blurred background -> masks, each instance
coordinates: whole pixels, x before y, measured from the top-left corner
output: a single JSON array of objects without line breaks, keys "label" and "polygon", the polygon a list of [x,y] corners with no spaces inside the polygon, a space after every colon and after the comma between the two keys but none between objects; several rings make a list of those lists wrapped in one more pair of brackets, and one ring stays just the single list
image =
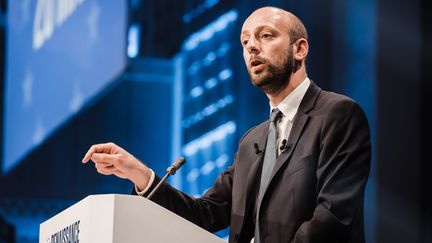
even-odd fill
[{"label": "blurred background", "polygon": [[[323,1],[301,0],[269,1],[185,0],[0,0],[0,230],[0,242],[38,242],[39,224],[90,194],[115,193],[129,194],[132,188],[130,181],[97,174],[93,166],[80,164],[82,157],[92,144],[111,141],[123,147],[162,175],[167,167],[181,154],[188,162],[171,180],[172,185],[198,197],[209,188],[219,173],[231,164],[239,139],[251,127],[267,119],[269,107],[267,99],[263,93],[251,85],[243,61],[239,37],[242,22],[254,9],[267,5],[280,7],[291,11],[302,19],[309,33],[310,49],[307,65],[309,77],[322,88],[347,95],[355,99],[366,112],[372,132],[373,156],[372,168],[366,192],[365,213],[365,229],[368,242],[432,242],[432,162],[429,154],[431,133],[430,103],[431,91],[431,12],[426,0],[333,0]],[[227,229],[215,234],[226,240]]]}]

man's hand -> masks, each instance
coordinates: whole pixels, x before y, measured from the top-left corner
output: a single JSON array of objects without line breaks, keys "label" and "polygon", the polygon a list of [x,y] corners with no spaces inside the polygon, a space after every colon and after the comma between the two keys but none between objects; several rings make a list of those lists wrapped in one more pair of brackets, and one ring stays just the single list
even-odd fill
[{"label": "man's hand", "polygon": [[114,174],[118,177],[131,180],[138,188],[139,190],[143,190],[147,185],[151,175],[151,170],[132,155],[120,147],[113,143],[105,143],[103,144],[98,144],[91,146],[81,162],[86,163],[91,160],[93,161],[98,172],[99,173],[105,175],[110,175]]}]

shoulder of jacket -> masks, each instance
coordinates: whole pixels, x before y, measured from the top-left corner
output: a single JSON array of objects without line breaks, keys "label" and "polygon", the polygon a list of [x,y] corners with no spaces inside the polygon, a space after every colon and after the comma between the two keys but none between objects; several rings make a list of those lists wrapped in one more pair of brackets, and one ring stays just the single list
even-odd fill
[{"label": "shoulder of jacket", "polygon": [[354,109],[359,107],[359,105],[355,100],[350,97],[340,94],[328,91],[323,90],[319,96],[318,97],[316,104],[316,108],[320,109],[325,107],[327,109],[337,110],[341,108],[354,108]]},{"label": "shoulder of jacket", "polygon": [[263,126],[267,123],[268,123],[268,119],[267,121],[265,121],[260,124],[256,125],[252,127],[243,134],[239,142],[241,143],[248,135],[257,129],[258,129]]}]

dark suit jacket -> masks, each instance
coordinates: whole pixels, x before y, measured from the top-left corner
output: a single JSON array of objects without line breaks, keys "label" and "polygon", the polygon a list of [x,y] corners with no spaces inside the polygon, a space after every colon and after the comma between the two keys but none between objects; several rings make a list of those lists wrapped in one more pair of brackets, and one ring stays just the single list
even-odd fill
[{"label": "dark suit jacket", "polygon": [[[287,144],[289,148],[284,150],[278,157],[268,188],[264,195],[260,210],[260,230],[263,243],[300,242],[364,242],[363,215],[364,191],[370,168],[371,152],[369,127],[362,109],[352,100],[344,96],[321,90],[318,86],[311,82],[294,119],[292,129]],[[175,189],[168,184],[163,184],[152,200],[183,217],[212,232],[231,226],[229,242],[249,242],[253,234],[253,207],[257,192],[264,152],[256,153],[254,143],[258,144],[260,148],[265,148],[269,122],[267,121],[248,131],[241,140],[233,165],[220,175],[210,190],[200,198],[193,198]],[[152,187],[160,180],[158,176]]]}]

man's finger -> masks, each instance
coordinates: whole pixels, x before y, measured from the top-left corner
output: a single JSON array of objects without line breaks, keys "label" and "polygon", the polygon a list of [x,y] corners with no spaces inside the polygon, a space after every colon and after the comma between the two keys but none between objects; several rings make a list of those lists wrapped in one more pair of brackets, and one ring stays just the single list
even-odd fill
[{"label": "man's finger", "polygon": [[82,163],[87,163],[90,159],[93,153],[94,153],[94,149],[92,145],[85,155],[82,160]]},{"label": "man's finger", "polygon": [[96,163],[95,161],[95,167],[98,168],[104,168],[113,167],[113,164],[104,162],[98,162]]},{"label": "man's finger", "polygon": [[117,146],[113,143],[101,143],[103,144],[98,144],[92,145],[88,151],[87,152],[82,160],[83,163],[87,163],[91,158],[94,153],[105,153],[109,154],[113,152],[111,151],[114,151],[114,147]]},{"label": "man's finger", "polygon": [[96,163],[103,163],[116,164],[117,162],[117,158],[118,156],[110,154],[102,153],[98,153],[96,152],[92,154],[91,159],[93,161]]},{"label": "man's finger", "polygon": [[96,170],[97,168],[98,173],[104,174],[105,175],[109,175],[113,174],[113,173],[118,171],[114,166],[107,163],[96,163],[95,166]]},{"label": "man's finger", "polygon": [[115,168],[113,167],[114,169],[105,169],[107,168],[103,169],[99,169],[98,167],[97,172],[104,175],[111,175],[116,171]]}]

